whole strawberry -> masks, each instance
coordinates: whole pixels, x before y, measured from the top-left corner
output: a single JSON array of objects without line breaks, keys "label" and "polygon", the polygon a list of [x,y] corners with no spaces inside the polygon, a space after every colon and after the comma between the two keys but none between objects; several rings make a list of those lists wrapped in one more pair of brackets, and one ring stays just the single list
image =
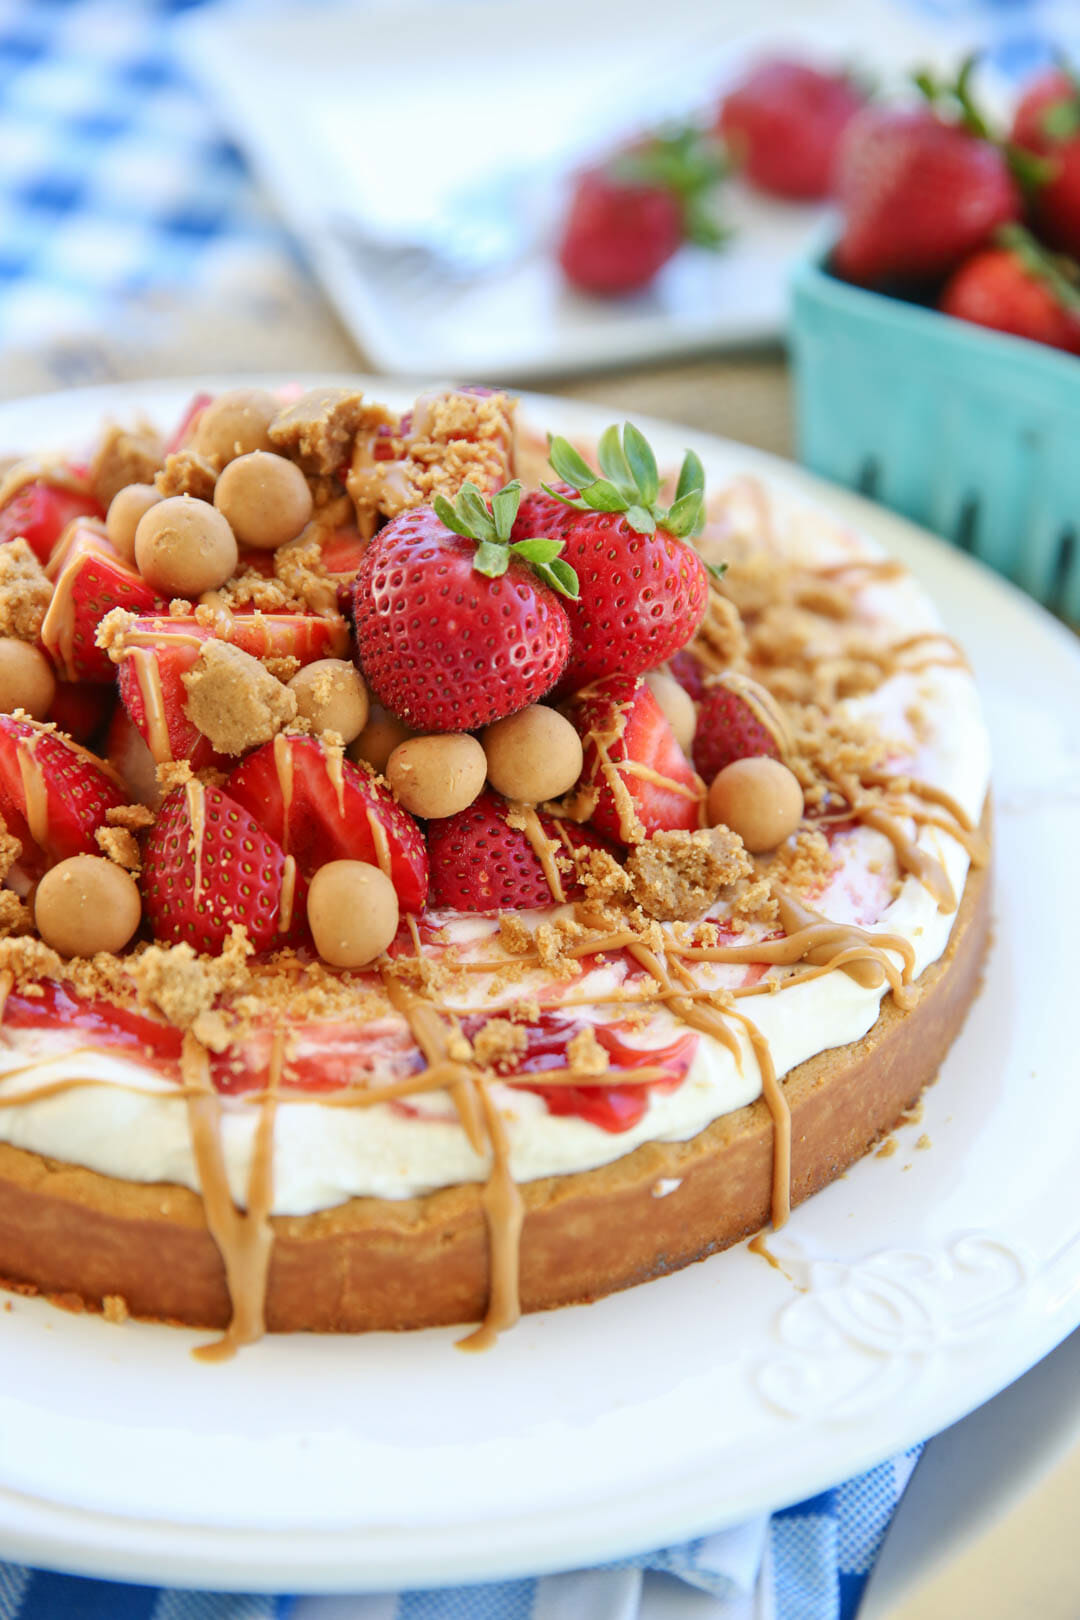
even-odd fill
[{"label": "whole strawberry", "polygon": [[573,641],[570,659],[561,684],[564,690],[574,690],[611,671],[633,676],[658,666],[691,640],[704,615],[710,590],[706,565],[685,539],[699,532],[704,522],[704,472],[696,455],[687,452],[671,507],[659,505],[660,480],[653,452],[639,430],[627,422],[621,436],[614,425],[602,435],[597,452],[603,477],[599,477],[564,438],[551,441],[550,461],[561,482],[526,500],[519,523],[563,541],[562,559],[574,569],[578,580],[578,596],[565,604]]},{"label": "whole strawberry", "polygon": [[832,267],[843,278],[869,285],[898,281],[922,281],[948,273],[968,255],[984,245],[998,227],[1020,217],[1021,198],[1004,156],[995,144],[922,108],[867,108],[847,126],[838,157],[837,196],[844,216],[842,232],[832,255]]},{"label": "whole strawberry", "polygon": [[865,100],[853,81],[840,73],[826,73],[793,59],[777,58],[761,62],[723,99],[716,125],[745,178],[755,187],[770,194],[791,199],[823,199],[830,194],[837,150],[844,131]]},{"label": "whole strawberry", "polygon": [[[431,870],[430,905],[482,912],[543,907],[557,903],[544,864],[524,831],[507,820],[514,813],[510,804],[500,795],[486,788],[471,806],[453,816],[428,822],[427,833]],[[582,892],[560,829],[574,848],[610,848],[603,840],[570,822],[559,822],[542,812],[537,814],[543,834],[557,849],[554,856],[564,899],[575,900]]]},{"label": "whole strawberry", "polygon": [[1080,289],[1057,262],[1020,226],[1009,226],[997,234],[1001,245],[984,250],[965,262],[948,280],[939,301],[939,308],[949,315],[1075,353],[1080,353]]},{"label": "whole strawberry", "polygon": [[586,169],[577,179],[559,246],[558,259],[567,280],[584,291],[603,296],[631,293],[649,284],[686,240],[710,247],[719,246],[725,236],[712,217],[709,203],[725,168],[718,146],[696,129],[688,128],[644,137],[606,163]]},{"label": "whole strawberry", "polygon": [[1017,107],[1011,137],[1016,146],[1043,158],[1046,166],[1034,191],[1033,209],[1040,233],[1050,243],[1080,258],[1080,82],[1066,69],[1055,69],[1039,77],[1027,90]]},{"label": "whole strawberry", "polygon": [[145,913],[156,939],[172,943],[187,943],[200,952],[220,953],[233,924],[242,924],[257,952],[294,942],[299,919],[304,917],[304,879],[249,812],[220,790],[194,782],[174,790],[165,801],[145,843],[141,881]]},{"label": "whole strawberry", "polygon": [[563,545],[559,539],[526,537],[510,543],[521,487],[515,481],[493,495],[490,510],[477,488],[466,482],[453,506],[437,495],[433,507],[419,507],[401,514],[378,533],[365,552],[357,577],[354,600],[358,661],[379,702],[415,730],[442,732],[477,729],[539,700],[561,678],[569,655],[570,630],[561,595],[569,600],[577,591],[577,578],[561,557]]}]

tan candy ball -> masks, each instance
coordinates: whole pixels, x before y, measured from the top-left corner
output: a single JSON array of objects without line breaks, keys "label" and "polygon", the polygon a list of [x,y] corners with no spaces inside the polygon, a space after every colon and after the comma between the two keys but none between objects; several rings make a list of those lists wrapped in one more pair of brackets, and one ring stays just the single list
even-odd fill
[{"label": "tan candy ball", "polygon": [[681,748],[689,755],[697,727],[697,712],[693,701],[688,692],[671,676],[661,671],[652,671],[645,675],[645,680]]},{"label": "tan candy ball", "polygon": [[138,524],[147,510],[161,502],[162,497],[152,484],[134,483],[119,490],[110,504],[106,519],[106,531],[110,541],[118,553],[128,562],[133,562],[135,554],[135,537]]},{"label": "tan candy ball", "polygon": [[573,787],[581,773],[583,761],[582,742],[573,725],[554,709],[535,705],[488,726],[482,735],[489,780],[494,788],[508,798],[534,804],[559,796]]},{"label": "tan candy ball", "polygon": [[294,463],[281,456],[256,450],[229,463],[218,478],[214,494],[214,504],[228,521],[240,543],[253,548],[272,550],[295,538],[310,520],[313,509],[312,495],[304,475]]},{"label": "tan candy ball", "polygon": [[236,570],[238,559],[237,541],[226,519],[208,503],[183,495],[166,499],[149,508],[137,525],[135,540],[135,562],[141,574],[153,588],[167,595],[193,598],[223,585]]},{"label": "tan candy ball", "polygon": [[368,720],[370,706],[366,685],[355,665],[343,659],[325,659],[316,661],[302,668],[287,684],[297,697],[298,714],[309,721],[318,732],[331,731],[339,734],[346,744],[351,743],[361,734]]},{"label": "tan candy ball", "polygon": [[723,824],[739,835],[750,853],[761,853],[775,848],[797,830],[803,814],[804,804],[802,789],[796,777],[785,765],[770,757],[758,756],[734,761],[717,774],[708,790],[707,811],[710,825]]},{"label": "tan candy ball", "polygon": [[344,968],[359,968],[367,965],[386,950],[396,934],[399,921],[398,899],[392,882],[375,866],[360,861],[338,860],[321,867],[312,878],[308,894],[307,915],[316,948],[324,961],[333,966]]},{"label": "tan candy ball", "polygon": [[366,763],[379,773],[385,773],[390,756],[398,744],[413,736],[413,732],[396,717],[378,705],[373,705],[370,710],[368,721],[348,750],[348,757],[356,763]]},{"label": "tan candy ball", "polygon": [[60,862],[43,875],[34,899],[35,923],[44,942],[64,957],[88,957],[100,952],[118,952],[128,944],[141,919],[141,899],[137,882],[128,871],[101,856],[77,855]]},{"label": "tan candy ball", "polygon": [[485,752],[476,739],[468,735],[439,734],[411,738],[399,744],[391,754],[386,767],[387,779],[398,800],[411,814],[427,819],[436,819],[452,815],[468,807],[483,789],[487,774]]},{"label": "tan candy ball", "polygon": [[238,457],[256,451],[271,451],[273,447],[268,434],[269,425],[281,408],[280,402],[269,391],[256,389],[233,389],[220,394],[205,408],[197,422],[192,447],[205,457],[215,460],[219,467],[223,467]]},{"label": "tan candy ball", "polygon": [[56,682],[52,666],[46,655],[33,645],[13,638],[0,638],[0,712],[9,714],[20,707],[37,720],[46,719],[55,696]]}]

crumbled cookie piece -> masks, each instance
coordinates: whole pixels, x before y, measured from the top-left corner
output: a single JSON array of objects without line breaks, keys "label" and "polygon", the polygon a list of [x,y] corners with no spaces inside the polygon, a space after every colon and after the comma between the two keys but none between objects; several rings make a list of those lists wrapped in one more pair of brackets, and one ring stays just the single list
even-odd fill
[{"label": "crumbled cookie piece", "polygon": [[113,1325],[121,1325],[129,1319],[129,1310],[126,1299],[121,1294],[105,1294],[102,1300],[102,1311],[105,1321]]},{"label": "crumbled cookie piece", "polygon": [[109,859],[137,876],[141,870],[141,852],[137,841],[132,832],[125,828],[106,825],[98,828],[95,833],[95,839],[101,852]]},{"label": "crumbled cookie piece", "polygon": [[302,610],[322,615],[337,612],[337,591],[335,583],[330,579],[322,557],[321,533],[316,525],[309,525],[296,539],[277,549],[274,555],[274,573],[276,578],[300,606]]},{"label": "crumbled cookie piece", "polygon": [[208,502],[213,501],[218,473],[216,464],[192,449],[183,449],[166,457],[164,465],[154,478],[154,486],[164,498],[185,495]]},{"label": "crumbled cookie piece", "polygon": [[155,771],[158,788],[162,797],[166,797],[177,788],[184,786],[196,776],[187,758],[177,761],[169,761],[157,763]]},{"label": "crumbled cookie piece", "polygon": [[505,950],[514,955],[523,955],[532,951],[534,947],[533,935],[521,918],[512,913],[502,913],[499,918],[500,942]]},{"label": "crumbled cookie piece", "polygon": [[393,417],[385,407],[365,403],[361,392],[347,387],[324,387],[310,390],[280,412],[270,425],[269,436],[276,448],[299,464],[307,474],[326,476],[336,474],[348,460],[353,441],[362,431],[372,432],[377,424],[393,422]]},{"label": "crumbled cookie piece", "polygon": [[751,874],[753,866],[740,838],[725,826],[695,831],[658,832],[632,850],[626,861],[635,900],[649,916],[662,921],[693,920],[703,915],[728,885]]},{"label": "crumbled cookie piece", "polygon": [[37,641],[54,589],[28,542],[21,537],[0,545],[0,635],[30,642]]},{"label": "crumbled cookie piece", "polygon": [[30,908],[13,890],[2,888],[0,892],[0,937],[20,936],[32,933],[34,928],[33,914]]},{"label": "crumbled cookie piece", "polygon": [[606,1050],[600,1043],[592,1026],[586,1024],[572,1037],[567,1047],[568,1068],[586,1075],[596,1075],[604,1073],[610,1066],[610,1057]]},{"label": "crumbled cookie piece", "polygon": [[128,978],[135,986],[140,1003],[154,1007],[171,1023],[180,1029],[193,1029],[200,1039],[215,1050],[223,1050],[230,1042],[223,1018],[213,1008],[218,997],[227,993],[240,994],[251,989],[248,962],[254,951],[243,927],[233,924],[220,956],[198,955],[187,942],[169,946],[152,945],[124,963]]},{"label": "crumbled cookie piece", "polygon": [[219,753],[236,756],[270,740],[297,716],[296,695],[268,672],[256,658],[227,642],[212,640],[205,643],[194,666],[181,677],[188,694],[186,713]]},{"label": "crumbled cookie piece", "polygon": [[105,811],[105,821],[108,826],[127,829],[134,833],[153,825],[155,818],[154,812],[143,804],[132,804],[111,807]]},{"label": "crumbled cookie piece", "polygon": [[486,1068],[495,1067],[510,1068],[516,1059],[524,1055],[528,1047],[528,1036],[525,1029],[505,1018],[491,1018],[477,1033],[473,1041],[473,1052],[476,1062]]},{"label": "crumbled cookie piece", "polygon": [[605,906],[629,893],[631,885],[630,877],[626,870],[610,852],[599,848],[589,848],[575,851],[574,857],[578,876],[584,890],[586,902],[590,905]]},{"label": "crumbled cookie piece", "polygon": [[19,859],[22,853],[22,845],[19,839],[10,833],[2,817],[0,817],[0,883],[4,880],[11,869]]},{"label": "crumbled cookie piece", "polygon": [[162,465],[163,447],[160,437],[150,425],[145,422],[133,429],[125,429],[114,423],[107,426],[90,465],[89,478],[94,495],[106,510],[120,489],[134,483],[151,484]]},{"label": "crumbled cookie piece", "polygon": [[793,839],[779,846],[769,865],[769,875],[785,885],[805,894],[822,891],[832,876],[836,863],[827,839],[819,829],[802,828]]},{"label": "crumbled cookie piece", "polygon": [[477,394],[452,391],[420,398],[415,405],[403,459],[371,463],[370,454],[356,455],[346,483],[355,504],[362,535],[370,533],[372,510],[390,518],[413,506],[430,502],[437,493],[453,500],[467,480],[489,495],[511,477],[515,426],[515,403],[503,393]]}]

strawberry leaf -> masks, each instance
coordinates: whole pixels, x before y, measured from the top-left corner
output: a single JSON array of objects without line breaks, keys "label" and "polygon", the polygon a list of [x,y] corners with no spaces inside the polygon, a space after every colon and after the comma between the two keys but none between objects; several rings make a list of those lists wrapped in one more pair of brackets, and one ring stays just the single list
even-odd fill
[{"label": "strawberry leaf", "polygon": [[676,501],[664,517],[664,527],[678,538],[684,539],[700,532],[704,522],[704,504],[702,492],[698,490],[690,490]]},{"label": "strawberry leaf", "polygon": [[1042,114],[1040,122],[1043,133],[1052,141],[1061,143],[1071,140],[1080,130],[1080,99],[1072,97],[1049,105]]},{"label": "strawberry leaf", "polygon": [[633,475],[633,480],[643,505],[650,508],[655,504],[660,491],[660,479],[655,457],[646,439],[632,423],[626,422],[623,431],[623,450]]},{"label": "strawberry leaf", "polygon": [[640,506],[631,506],[625,511],[626,521],[638,532],[651,534],[655,532],[656,520],[652,512]]},{"label": "strawberry leaf", "polygon": [[604,431],[597,448],[597,456],[602,471],[608,479],[628,495],[634,488],[634,479],[620,440],[617,425],[613,424]]},{"label": "strawberry leaf", "polygon": [[472,539],[476,538],[471,528],[464,518],[460,517],[446,497],[437,493],[433,498],[432,504],[436,513],[444,525],[453,532],[465,538]]},{"label": "strawberry leaf", "polygon": [[557,476],[579,492],[598,480],[597,476],[580,455],[566,439],[557,436],[549,438],[549,461]]},{"label": "strawberry leaf", "polygon": [[728,568],[727,562],[723,562],[718,564],[706,562],[705,566],[712,579],[717,583],[721,581],[726,573]]},{"label": "strawberry leaf", "polygon": [[496,540],[497,534],[495,523],[485,501],[478,488],[466,480],[459,493],[455,509],[472,525],[472,534],[479,540]]},{"label": "strawberry leaf", "polygon": [[517,513],[521,496],[521,483],[517,480],[513,480],[492,496],[492,511],[497,538],[501,542],[508,542]]},{"label": "strawberry leaf", "polygon": [[686,450],[681,468],[675,494],[676,505],[682,497],[692,491],[704,492],[705,478],[703,466],[698,456],[691,450]]},{"label": "strawberry leaf", "polygon": [[545,581],[561,594],[573,600],[578,600],[580,595],[579,580],[576,572],[572,566],[562,558],[557,558],[550,563],[539,567],[537,571]]},{"label": "strawberry leaf", "polygon": [[474,569],[489,578],[497,578],[504,574],[509,566],[510,556],[510,548],[506,545],[483,539],[478,545],[473,562]]},{"label": "strawberry leaf", "polygon": [[554,560],[564,548],[564,541],[544,537],[526,539],[512,543],[509,549],[527,561],[534,564],[547,564]]},{"label": "strawberry leaf", "polygon": [[625,512],[631,509],[631,501],[611,484],[604,480],[598,480],[580,493],[587,507],[595,511],[610,512]]}]

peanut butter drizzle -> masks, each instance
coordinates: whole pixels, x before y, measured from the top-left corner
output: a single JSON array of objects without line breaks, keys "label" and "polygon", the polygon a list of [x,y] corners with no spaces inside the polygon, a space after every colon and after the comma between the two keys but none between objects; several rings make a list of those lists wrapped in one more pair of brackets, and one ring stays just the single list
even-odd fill
[{"label": "peanut butter drizzle", "polygon": [[61,661],[63,677],[70,682],[78,678],[74,662],[74,637],[76,620],[73,597],[73,589],[79,571],[69,564],[62,569],[54,585],[51,598],[40,628],[41,642]]},{"label": "peanut butter drizzle", "polygon": [[191,824],[191,840],[189,848],[194,858],[194,884],[192,898],[197,907],[201,896],[203,879],[203,848],[205,836],[205,791],[201,782],[193,778],[184,783],[184,788],[188,813]]},{"label": "peanut butter drizzle", "polygon": [[148,649],[134,646],[124,654],[133,661],[137,684],[143,701],[150,751],[155,764],[172,763],[173,754],[168,728],[159,667],[156,659]]},{"label": "peanut butter drizzle", "polygon": [[384,875],[392,880],[392,857],[387,834],[377,811],[373,806],[369,806],[366,813],[375,853],[376,863]]},{"label": "peanut butter drizzle", "polygon": [[648,765],[638,761],[628,759],[612,766],[615,771],[649,782],[664,790],[695,801],[703,797],[705,790],[704,783],[700,777],[696,777],[694,786],[672,779]]},{"label": "peanut butter drizzle", "polygon": [[39,732],[29,736],[19,735],[16,742],[16,756],[24,795],[26,821],[32,839],[40,848],[45,848],[49,834],[48,796],[40,763],[37,758],[37,751]]},{"label": "peanut butter drizzle", "polygon": [[498,1333],[514,1326],[521,1315],[519,1285],[520,1239],[524,1216],[524,1205],[520,1191],[509,1170],[509,1146],[503,1120],[486,1087],[481,1087],[481,1098],[493,1160],[492,1170],[481,1196],[488,1234],[489,1268],[488,1305],[482,1325],[458,1342],[457,1348],[468,1351],[481,1351],[493,1347]]},{"label": "peanut butter drizzle", "polygon": [[284,854],[289,855],[290,829],[290,815],[294,790],[294,767],[289,739],[280,731],[275,737],[273,743],[273,760],[282,800],[283,827],[280,843]]},{"label": "peanut butter drizzle", "polygon": [[533,851],[540,863],[553,900],[557,904],[565,904],[566,896],[561,877],[551,846],[551,841],[547,837],[534,807],[514,800],[510,806],[510,814],[521,823],[521,827]]},{"label": "peanut butter drizzle", "polygon": [[878,804],[852,807],[852,817],[883,834],[892,844],[901,869],[915,875],[937,902],[939,911],[946,913],[955,912],[957,905],[956,896],[944,867],[937,858],[920,849],[915,840],[901,826],[895,814]]},{"label": "peanut butter drizzle", "polygon": [[[833,564],[810,570],[818,577],[843,583],[856,590],[862,584],[877,581],[886,582],[904,577],[907,572],[906,566],[894,559],[870,560],[851,559],[850,561]],[[851,580],[852,575],[861,576],[861,579]]]},{"label": "peanut butter drizzle", "polygon": [[190,1091],[188,1107],[192,1143],[209,1230],[222,1256],[233,1314],[223,1337],[193,1352],[199,1359],[214,1362],[230,1358],[240,1346],[257,1341],[265,1331],[265,1298],[273,1240],[270,1214],[273,1198],[273,1134],[283,1058],[284,1035],[280,1028],[275,1031],[270,1060],[268,1088],[261,1103],[252,1149],[246,1211],[241,1212],[233,1201],[226,1174],[221,1128],[222,1102],[212,1083],[206,1051],[189,1031],[184,1037],[181,1062],[182,1075]]},{"label": "peanut butter drizzle", "polygon": [[789,939],[801,936],[815,937],[821,942],[812,945],[804,951],[803,960],[813,965],[825,964],[838,950],[844,952],[866,946],[873,954],[860,960],[853,959],[842,968],[848,975],[865,988],[877,989],[881,985],[890,964],[884,952],[891,949],[900,955],[904,964],[904,983],[910,982],[915,960],[914,948],[902,936],[876,932],[850,924],[835,924],[808,906],[785,887],[774,881],[771,886],[782,927]]},{"label": "peanut butter drizzle", "polygon": [[783,1226],[790,1216],[791,1168],[791,1118],[789,1105],[777,1077],[768,1042],[750,1018],[733,1007],[730,1014],[742,1023],[757,1059],[762,1082],[762,1095],[771,1116],[773,1125],[773,1159],[771,1205],[771,1223],[774,1231]]},{"label": "peanut butter drizzle", "polygon": [[327,746],[324,751],[324,765],[327,776],[335,793],[339,816],[343,821],[345,817],[345,788],[343,770],[344,751],[341,747]]},{"label": "peanut butter drizzle", "polygon": [[286,855],[283,868],[280,891],[278,933],[286,933],[291,928],[294,913],[297,872],[297,865],[293,856]]}]

